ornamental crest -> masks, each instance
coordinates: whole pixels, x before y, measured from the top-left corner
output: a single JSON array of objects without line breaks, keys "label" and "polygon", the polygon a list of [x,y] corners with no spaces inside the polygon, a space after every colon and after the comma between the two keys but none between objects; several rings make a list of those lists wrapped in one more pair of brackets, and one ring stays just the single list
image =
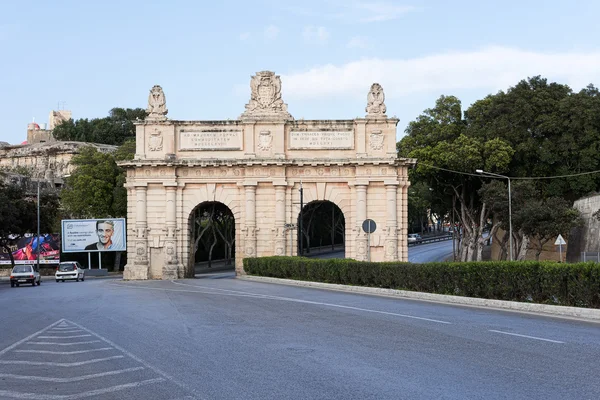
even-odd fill
[{"label": "ornamental crest", "polygon": [[367,117],[386,117],[386,107],[384,101],[385,101],[385,97],[383,89],[381,85],[377,83],[373,83],[370,90],[368,94],[368,102],[366,107]]},{"label": "ornamental crest", "polygon": [[261,71],[252,77],[250,85],[251,87],[251,98],[249,102],[246,106],[246,111],[242,114],[241,118],[248,118],[257,117],[261,118],[268,117],[282,117],[286,119],[291,119],[291,115],[287,111],[287,105],[283,102],[281,92],[281,78],[272,71]]},{"label": "ornamental crest", "polygon": [[150,136],[148,143],[149,143],[149,150],[152,151],[161,151],[163,148],[163,138],[161,132],[157,130],[159,129],[154,129],[154,132],[151,133]]},{"label": "ornamental crest", "polygon": [[259,149],[263,151],[267,151],[271,150],[273,137],[270,131],[261,131],[259,135],[258,146]]},{"label": "ornamental crest", "polygon": [[166,101],[164,93],[160,85],[155,85],[150,91],[148,99],[148,106],[147,110],[148,116],[145,118],[148,120],[165,120],[168,110],[166,107]]},{"label": "ornamental crest", "polygon": [[384,140],[384,136],[381,130],[375,130],[377,131],[372,131],[370,134],[370,145],[371,149],[376,150],[381,150],[383,147]]}]

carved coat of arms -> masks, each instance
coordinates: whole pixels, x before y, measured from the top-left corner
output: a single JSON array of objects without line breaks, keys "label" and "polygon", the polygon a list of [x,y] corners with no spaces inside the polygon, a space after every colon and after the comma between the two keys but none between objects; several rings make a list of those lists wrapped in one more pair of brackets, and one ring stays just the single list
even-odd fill
[{"label": "carved coat of arms", "polygon": [[374,150],[380,150],[383,148],[384,138],[382,131],[378,130],[376,131],[372,131],[370,134],[370,141],[369,139],[370,147]]},{"label": "carved coat of arms", "polygon": [[150,151],[161,151],[163,147],[163,138],[161,132],[156,129],[150,135],[148,142],[148,146]]},{"label": "carved coat of arms", "polygon": [[242,117],[265,116],[276,116],[290,118],[292,117],[287,111],[287,105],[283,102],[281,92],[281,78],[271,71],[261,71],[252,77],[250,84],[251,88],[251,98]]},{"label": "carved coat of arms", "polygon": [[258,148],[263,151],[267,151],[271,150],[273,137],[270,131],[263,131],[259,133]]}]

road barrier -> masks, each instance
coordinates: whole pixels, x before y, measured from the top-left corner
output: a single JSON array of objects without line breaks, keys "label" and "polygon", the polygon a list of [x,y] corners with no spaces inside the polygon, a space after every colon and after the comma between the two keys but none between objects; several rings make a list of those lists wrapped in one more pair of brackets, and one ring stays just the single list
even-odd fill
[{"label": "road barrier", "polygon": [[415,246],[417,245],[430,243],[449,240],[452,240],[452,235],[440,235],[438,236],[426,237],[420,240],[418,240],[414,242],[408,242],[408,246]]}]

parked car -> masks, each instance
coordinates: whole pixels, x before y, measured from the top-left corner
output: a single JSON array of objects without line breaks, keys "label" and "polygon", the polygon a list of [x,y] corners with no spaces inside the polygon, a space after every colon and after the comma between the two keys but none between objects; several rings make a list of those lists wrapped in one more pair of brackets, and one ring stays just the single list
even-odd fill
[{"label": "parked car", "polygon": [[39,271],[36,266],[30,265],[15,265],[11,273],[10,278],[11,287],[18,286],[22,283],[29,283],[33,286],[41,284],[41,277]]},{"label": "parked car", "polygon": [[76,261],[69,261],[67,262],[61,262],[56,270],[55,275],[56,282],[68,280],[85,281],[85,271],[80,264]]},{"label": "parked car", "polygon": [[417,242],[422,240],[422,238],[420,235],[420,234],[413,233],[408,235],[408,241],[409,243],[413,242]]}]

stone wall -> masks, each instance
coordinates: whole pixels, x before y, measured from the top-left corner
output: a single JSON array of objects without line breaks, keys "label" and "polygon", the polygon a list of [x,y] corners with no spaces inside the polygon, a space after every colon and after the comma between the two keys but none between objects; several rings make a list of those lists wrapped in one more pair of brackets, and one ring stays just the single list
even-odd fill
[{"label": "stone wall", "polygon": [[72,169],[70,162],[73,156],[79,153],[83,147],[92,146],[103,152],[113,152],[118,148],[115,146],[78,142],[53,142],[51,143],[41,143],[26,145],[17,145],[0,147],[0,169],[9,172],[14,172],[36,178],[42,178],[50,181],[54,181],[58,184],[62,183],[62,177],[71,173]]}]

